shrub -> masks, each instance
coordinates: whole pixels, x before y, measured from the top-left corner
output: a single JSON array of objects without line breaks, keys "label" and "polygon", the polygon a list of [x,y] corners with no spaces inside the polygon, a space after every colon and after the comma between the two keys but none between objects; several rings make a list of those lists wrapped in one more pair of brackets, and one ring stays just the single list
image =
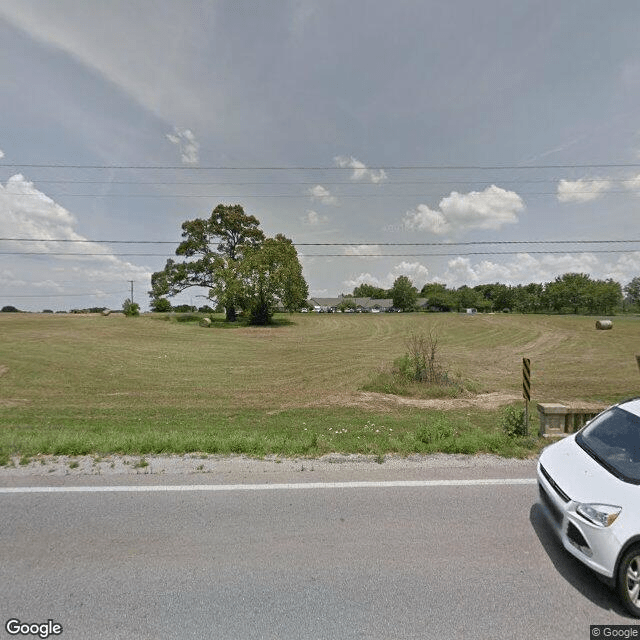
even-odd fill
[{"label": "shrub", "polygon": [[165,298],[156,298],[152,300],[150,306],[152,311],[160,313],[163,312],[169,312],[173,309],[170,301]]},{"label": "shrub", "polygon": [[124,315],[130,317],[135,316],[139,316],[140,312],[140,308],[138,304],[133,302],[129,299],[126,299],[123,304],[123,311]]},{"label": "shrub", "polygon": [[524,409],[521,409],[511,405],[504,409],[501,421],[501,427],[503,432],[509,437],[524,437],[528,435]]},{"label": "shrub", "polygon": [[419,441],[426,445],[433,445],[438,442],[455,436],[456,434],[454,427],[451,424],[445,417],[437,417],[420,428],[416,434]]},{"label": "shrub", "polygon": [[438,339],[437,332],[432,327],[427,335],[421,334],[411,334],[405,341],[408,352],[401,361],[402,372],[413,380],[430,384],[448,384],[448,375],[438,358]]}]

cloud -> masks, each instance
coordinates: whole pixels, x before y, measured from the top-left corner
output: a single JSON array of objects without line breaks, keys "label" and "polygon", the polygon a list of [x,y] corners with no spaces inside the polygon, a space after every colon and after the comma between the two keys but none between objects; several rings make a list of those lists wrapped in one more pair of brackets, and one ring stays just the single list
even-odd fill
[{"label": "cloud", "polygon": [[345,255],[354,256],[372,256],[379,255],[381,250],[378,245],[351,245],[353,246],[345,247],[344,252]]},{"label": "cloud", "polygon": [[427,205],[421,204],[415,209],[406,213],[404,220],[404,226],[409,229],[422,230],[426,230],[439,235],[445,234],[451,230],[451,226],[442,212],[432,210]]},{"label": "cloud", "polygon": [[191,130],[189,129],[179,129],[178,127],[174,127],[174,134],[166,134],[167,139],[179,148],[181,155],[181,161],[185,164],[197,164],[199,161],[199,150],[200,146]]},{"label": "cloud", "polygon": [[377,171],[367,168],[365,164],[351,156],[352,157],[340,156],[334,157],[334,161],[338,167],[345,168],[352,168],[353,172],[351,176],[351,180],[358,181],[368,181],[372,183],[377,184],[387,179],[387,175],[383,169]]},{"label": "cloud", "polygon": [[497,263],[486,259],[474,264],[468,257],[458,257],[449,261],[442,279],[451,287],[458,287],[465,284],[473,287],[478,284],[497,282],[510,285],[515,285],[533,282],[542,283],[552,281],[559,275],[570,272],[590,273],[595,278],[606,278],[609,267],[601,264],[596,256],[591,253],[535,256],[527,253],[520,253],[505,262]]},{"label": "cloud", "polygon": [[320,185],[317,185],[307,190],[309,195],[310,195],[312,199],[317,200],[326,205],[337,205],[337,199],[324,187]]},{"label": "cloud", "polygon": [[[46,259],[42,272],[48,278],[53,269],[51,260],[68,264],[81,261],[82,265],[68,266],[63,271],[71,271],[77,279],[85,282],[98,278],[121,282],[132,277],[149,279],[150,274],[147,269],[121,260],[112,254],[106,245],[84,242],[88,239],[75,231],[77,220],[70,212],[39,190],[20,173],[10,177],[5,186],[0,183],[0,218],[3,222],[3,236],[10,238],[22,238],[22,242],[0,242],[5,250],[43,254]],[[68,253],[81,254],[71,256],[51,255],[57,253]],[[29,239],[39,241],[30,243]]]},{"label": "cloud", "polygon": [[388,288],[386,282],[386,278],[379,278],[367,272],[368,273],[361,273],[358,275],[343,281],[343,283],[347,288],[352,289],[363,284],[369,284],[377,287]]},{"label": "cloud", "polygon": [[578,202],[582,203],[596,199],[611,188],[611,181],[604,179],[597,179],[591,180],[581,179],[574,181],[563,180],[558,183],[557,194],[557,199],[561,202]]},{"label": "cloud", "polygon": [[[9,178],[5,186],[0,185],[0,211],[3,221],[3,233],[8,237],[51,239],[52,241],[44,243],[37,249],[47,251],[60,250],[60,243],[54,243],[53,239],[78,240],[84,239],[73,231],[73,227],[76,223],[74,216],[43,193],[34,188],[33,184],[27,180],[19,173]],[[33,242],[25,246],[33,247]]]},{"label": "cloud", "polygon": [[386,275],[379,277],[368,272],[359,274],[342,282],[344,285],[352,289],[362,284],[370,284],[377,287],[388,289],[392,287],[396,279],[400,276],[407,276],[418,289],[421,289],[424,284],[429,281],[429,272],[428,268],[418,262],[410,262],[404,261],[393,266],[391,270]]},{"label": "cloud", "polygon": [[314,226],[325,223],[329,220],[327,216],[318,214],[315,210],[307,210],[306,214],[299,218],[306,224]]},{"label": "cloud", "polygon": [[350,290],[362,284],[368,284],[387,289],[391,287],[398,276],[406,275],[419,290],[426,282],[440,282],[453,289],[466,285],[472,287],[477,285],[498,282],[513,286],[522,284],[551,282],[557,277],[567,273],[588,273],[592,279],[605,280],[609,278],[624,285],[632,280],[640,270],[640,251],[616,256],[610,262],[593,253],[533,255],[525,252],[509,257],[506,261],[497,262],[490,260],[473,261],[469,257],[461,256],[450,259],[442,271],[434,274],[425,266],[419,262],[400,262],[385,274],[362,272],[343,281],[343,285]]},{"label": "cloud", "polygon": [[459,231],[475,229],[488,230],[497,230],[506,224],[512,224],[518,221],[517,213],[525,208],[523,202],[517,193],[492,185],[481,192],[471,192],[463,195],[455,191],[440,201],[438,210],[432,210],[427,205],[421,204],[414,210],[407,212],[404,218],[404,224],[407,229],[423,230],[440,235]]},{"label": "cloud", "polygon": [[428,268],[418,262],[410,262],[404,261],[394,266],[392,273],[394,282],[398,276],[405,275],[410,279],[414,285],[420,288],[428,281],[429,273]]},{"label": "cloud", "polygon": [[625,181],[624,180],[624,184],[627,189],[634,191],[640,195],[640,173],[633,178]]},{"label": "cloud", "polygon": [[3,151],[0,148],[0,159],[4,158],[4,154],[5,155]]}]

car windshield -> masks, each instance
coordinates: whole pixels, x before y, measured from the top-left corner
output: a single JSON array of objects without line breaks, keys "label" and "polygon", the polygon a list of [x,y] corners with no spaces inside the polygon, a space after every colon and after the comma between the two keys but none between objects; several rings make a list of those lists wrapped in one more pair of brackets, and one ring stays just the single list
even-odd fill
[{"label": "car windshield", "polygon": [[618,407],[614,408],[598,416],[581,431],[576,435],[576,441],[582,448],[615,475],[628,482],[640,484],[640,419],[635,415]]}]

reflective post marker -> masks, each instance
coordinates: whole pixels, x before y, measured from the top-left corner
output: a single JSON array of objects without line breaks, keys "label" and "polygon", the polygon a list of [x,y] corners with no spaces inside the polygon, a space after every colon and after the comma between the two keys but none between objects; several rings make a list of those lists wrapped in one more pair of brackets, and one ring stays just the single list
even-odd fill
[{"label": "reflective post marker", "polygon": [[530,391],[530,358],[523,358],[523,396],[525,403],[525,429],[528,436],[529,429],[529,413]]}]

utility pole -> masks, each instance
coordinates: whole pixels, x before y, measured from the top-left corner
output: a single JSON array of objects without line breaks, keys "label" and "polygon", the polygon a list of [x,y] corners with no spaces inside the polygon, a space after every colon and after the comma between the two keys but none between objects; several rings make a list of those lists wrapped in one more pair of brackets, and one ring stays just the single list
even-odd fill
[{"label": "utility pole", "polygon": [[130,298],[132,305],[134,301],[133,297],[134,295],[134,281],[132,280],[130,280],[131,290],[131,296]]}]

